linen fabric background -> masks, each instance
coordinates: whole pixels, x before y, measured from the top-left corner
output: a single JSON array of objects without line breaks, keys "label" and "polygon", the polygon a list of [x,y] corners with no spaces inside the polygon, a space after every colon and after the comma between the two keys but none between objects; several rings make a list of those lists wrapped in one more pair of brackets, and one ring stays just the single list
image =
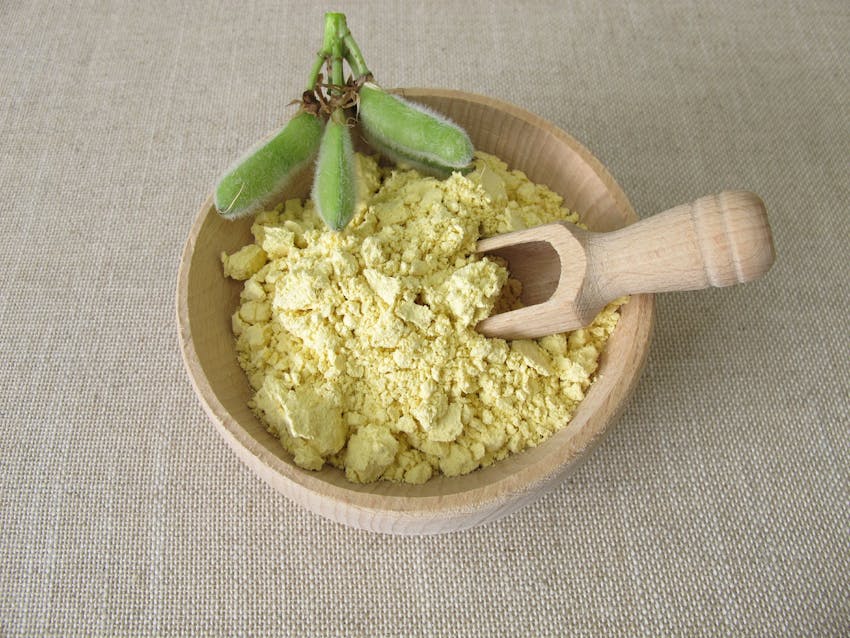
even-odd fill
[{"label": "linen fabric background", "polygon": [[[846,0],[738,2],[378,2],[33,2],[0,2],[0,273],[0,636],[564,636],[837,636],[850,634],[850,326],[847,319],[850,186],[850,7]],[[179,355],[174,313],[177,264],[192,220],[220,172],[250,144],[285,121],[306,80],[328,10],[344,11],[377,79],[384,85],[460,88],[517,103],[578,137],[609,168],[642,217],[725,188],[752,189],[765,199],[773,229],[778,261],[765,279],[742,287],[660,296],[654,343],[641,384],[615,430],[571,480],[524,511],[471,531],[421,538],[385,537],[336,525],[296,506],[248,472],[218,437],[195,396]]]}]

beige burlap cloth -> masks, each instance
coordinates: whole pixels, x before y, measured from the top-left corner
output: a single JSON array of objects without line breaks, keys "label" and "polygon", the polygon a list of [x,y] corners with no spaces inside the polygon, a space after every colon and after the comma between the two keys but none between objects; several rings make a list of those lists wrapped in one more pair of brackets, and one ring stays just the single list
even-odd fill
[{"label": "beige burlap cloth", "polygon": [[[420,3],[172,2],[0,3],[0,273],[0,636],[518,636],[613,635],[847,636],[850,631],[850,324],[847,317],[850,283],[850,5],[845,2],[467,2]],[[519,104],[561,126],[587,145],[609,168],[642,216],[723,188],[753,189],[767,201],[778,259],[767,279],[738,288],[661,296],[654,345],[641,385],[614,433],[569,483],[512,517],[466,532],[427,538],[382,537],[329,523],[291,503],[249,473],[219,439],[193,393],[180,359],[173,319],[177,262],[193,217],[218,174],[242,149],[287,118],[287,103],[299,94],[321,37],[322,13],[344,10],[372,68],[384,85],[457,87]]]}]

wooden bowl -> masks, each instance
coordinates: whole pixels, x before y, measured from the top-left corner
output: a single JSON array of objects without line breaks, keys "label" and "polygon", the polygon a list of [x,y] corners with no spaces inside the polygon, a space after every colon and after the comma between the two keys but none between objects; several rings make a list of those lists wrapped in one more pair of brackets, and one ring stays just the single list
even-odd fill
[{"label": "wooden bowl", "polygon": [[[238,303],[241,284],[223,277],[219,253],[233,251],[252,241],[249,219],[225,222],[214,210],[210,196],[199,211],[183,253],[178,277],[177,308],[180,339],[184,361],[198,396],[220,434],[249,468],[283,494],[322,516],[358,528],[394,534],[427,534],[460,530],[504,516],[529,503],[564,480],[613,423],[635,387],[648,351],[654,316],[654,301],[651,295],[634,296],[622,309],[621,318],[601,359],[597,377],[569,424],[541,445],[461,477],[435,477],[423,485],[404,485],[385,482],[363,485],[349,483],[339,469],[327,467],[317,473],[297,467],[279,443],[247,407],[251,392],[246,376],[238,365],[230,318]],[[450,117],[467,130],[476,148],[498,155],[512,168],[522,169],[534,182],[546,184],[564,197],[566,206],[577,211],[592,230],[607,231],[638,221],[625,195],[602,165],[586,148],[556,126],[520,108],[489,98],[451,90],[406,89],[399,92]],[[309,171],[292,185],[287,197],[306,197],[309,192]]]}]

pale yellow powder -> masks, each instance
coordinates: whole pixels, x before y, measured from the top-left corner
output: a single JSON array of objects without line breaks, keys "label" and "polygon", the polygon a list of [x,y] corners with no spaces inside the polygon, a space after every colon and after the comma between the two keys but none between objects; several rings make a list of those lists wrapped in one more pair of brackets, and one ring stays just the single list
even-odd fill
[{"label": "pale yellow powder", "polygon": [[309,201],[292,200],[275,210],[259,214],[252,228],[256,243],[222,258],[225,274],[245,282],[239,310],[231,318],[240,361],[255,391],[251,405],[302,468],[319,469],[326,463],[342,468],[351,481],[368,482],[383,479],[421,484],[435,474],[460,475],[540,443],[566,424],[591,384],[601,350],[619,318],[615,301],[586,329],[536,340],[487,339],[473,330],[476,323],[490,314],[509,277],[504,265],[473,254],[478,238],[557,220],[579,221],[577,216],[564,208],[560,197],[494,157],[479,153],[472,173],[439,181],[411,171],[381,169],[372,158],[357,155],[362,202],[352,222],[341,234],[327,230]]}]

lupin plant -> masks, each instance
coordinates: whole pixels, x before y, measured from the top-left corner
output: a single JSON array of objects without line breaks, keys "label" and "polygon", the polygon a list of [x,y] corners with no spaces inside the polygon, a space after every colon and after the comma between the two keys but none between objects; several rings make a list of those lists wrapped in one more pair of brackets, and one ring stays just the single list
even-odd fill
[{"label": "lupin plant", "polygon": [[[259,212],[282,196],[292,178],[316,158],[312,197],[317,211],[331,229],[341,232],[355,213],[357,189],[351,126],[358,121],[364,138],[375,151],[398,163],[441,178],[468,168],[473,158],[474,149],[465,131],[452,122],[420,105],[385,91],[376,84],[342,13],[326,13],[323,44],[312,66],[307,87],[301,98],[299,110],[272,139],[250,150],[221,177],[216,186],[214,200],[217,211],[226,218],[236,218]],[[353,76],[345,81],[343,63],[348,64]],[[326,70],[330,81],[323,83],[322,69]]]}]

